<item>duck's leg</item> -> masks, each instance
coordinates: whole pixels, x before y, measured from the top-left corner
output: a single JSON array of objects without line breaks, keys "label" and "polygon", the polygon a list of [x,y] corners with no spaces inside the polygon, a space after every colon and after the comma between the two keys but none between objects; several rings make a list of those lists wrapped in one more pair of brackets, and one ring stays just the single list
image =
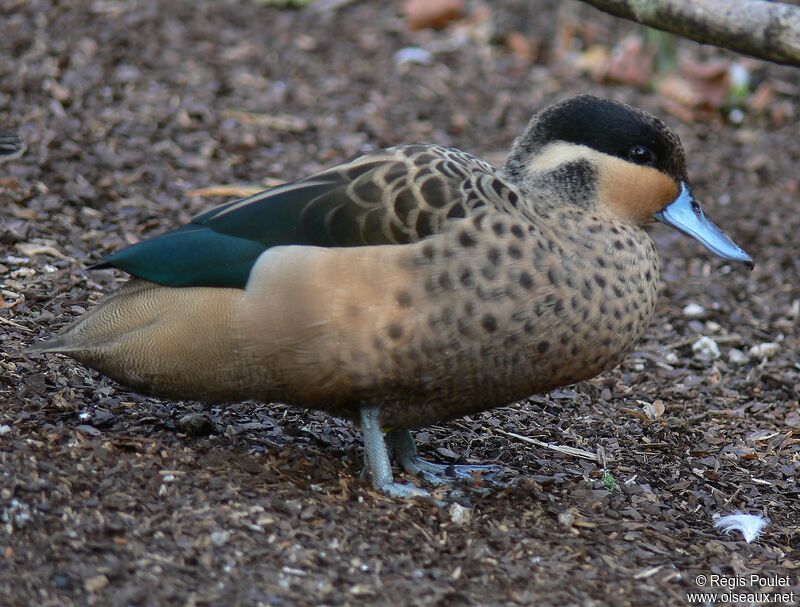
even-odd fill
[{"label": "duck's leg", "polygon": [[372,484],[375,489],[389,495],[399,497],[429,497],[429,493],[423,489],[413,485],[394,482],[389,456],[384,438],[384,434],[380,424],[379,407],[361,407],[360,413],[365,452],[365,470],[370,479]]},{"label": "duck's leg", "polygon": [[426,461],[418,456],[415,444],[409,430],[405,429],[397,429],[389,432],[386,438],[394,457],[398,463],[407,473],[422,477],[428,482],[435,485],[447,484],[460,479],[472,480],[475,473],[479,473],[485,478],[489,478],[500,470],[500,467],[492,465],[465,465],[439,464]]}]

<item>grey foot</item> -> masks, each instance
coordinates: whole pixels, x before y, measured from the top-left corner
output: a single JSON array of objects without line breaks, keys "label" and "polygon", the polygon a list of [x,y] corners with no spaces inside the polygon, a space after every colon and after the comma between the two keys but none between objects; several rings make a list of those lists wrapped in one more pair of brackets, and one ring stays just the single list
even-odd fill
[{"label": "grey foot", "polygon": [[361,421],[365,453],[365,474],[375,489],[387,495],[404,498],[431,497],[429,492],[414,485],[394,482],[389,456],[379,418],[379,407],[361,407]]},{"label": "grey foot", "polygon": [[414,442],[409,430],[391,430],[386,438],[393,455],[397,462],[407,473],[421,477],[427,482],[433,485],[439,485],[450,484],[458,480],[475,480],[478,475],[482,479],[489,479],[500,471],[501,467],[492,465],[464,465],[440,464],[426,461],[418,456]]}]

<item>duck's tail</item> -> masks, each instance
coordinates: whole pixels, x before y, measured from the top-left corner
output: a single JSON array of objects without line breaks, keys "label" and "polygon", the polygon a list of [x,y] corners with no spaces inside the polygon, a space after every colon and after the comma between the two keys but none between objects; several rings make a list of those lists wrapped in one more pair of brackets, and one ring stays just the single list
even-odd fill
[{"label": "duck's tail", "polygon": [[25,352],[29,354],[54,353],[65,354],[136,390],[167,397],[178,396],[182,398],[227,400],[227,394],[235,388],[236,357],[231,355],[236,338],[231,331],[231,319],[241,290],[197,287],[187,288],[166,287],[135,279],[67,326],[53,338],[30,346]]}]

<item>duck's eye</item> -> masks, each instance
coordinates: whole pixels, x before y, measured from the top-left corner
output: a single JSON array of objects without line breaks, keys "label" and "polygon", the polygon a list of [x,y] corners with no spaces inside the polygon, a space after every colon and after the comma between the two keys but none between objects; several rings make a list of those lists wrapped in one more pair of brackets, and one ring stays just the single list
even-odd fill
[{"label": "duck's eye", "polygon": [[653,165],[656,159],[654,154],[648,147],[641,145],[634,145],[628,152],[628,159],[638,165]]}]

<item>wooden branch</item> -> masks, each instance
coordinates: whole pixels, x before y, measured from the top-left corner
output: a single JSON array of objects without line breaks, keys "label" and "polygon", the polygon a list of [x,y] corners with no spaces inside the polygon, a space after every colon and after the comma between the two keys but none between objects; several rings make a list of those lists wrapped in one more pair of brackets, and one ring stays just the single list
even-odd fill
[{"label": "wooden branch", "polygon": [[702,43],[715,45],[748,55],[777,63],[800,66],[800,7],[779,2],[769,2],[762,0],[580,0],[610,14],[682,36]]}]

